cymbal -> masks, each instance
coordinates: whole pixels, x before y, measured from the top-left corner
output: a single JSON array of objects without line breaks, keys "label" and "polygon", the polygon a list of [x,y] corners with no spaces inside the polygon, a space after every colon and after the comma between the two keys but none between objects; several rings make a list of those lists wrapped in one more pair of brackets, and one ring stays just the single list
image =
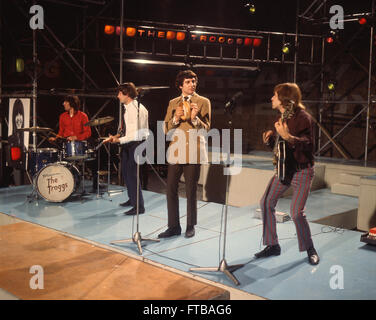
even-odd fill
[{"label": "cymbal", "polygon": [[114,120],[114,117],[107,116],[107,117],[100,118],[92,120],[86,123],[84,126],[96,126],[104,124],[110,122]]},{"label": "cymbal", "polygon": [[22,131],[37,132],[50,131],[54,131],[50,128],[45,127],[41,127],[35,126],[37,127],[32,127],[24,128],[16,129],[20,131]]}]

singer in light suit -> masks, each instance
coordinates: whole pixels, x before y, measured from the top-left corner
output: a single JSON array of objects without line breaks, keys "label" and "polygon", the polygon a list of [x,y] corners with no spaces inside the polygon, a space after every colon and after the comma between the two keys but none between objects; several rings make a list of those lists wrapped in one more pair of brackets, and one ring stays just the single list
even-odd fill
[{"label": "singer in light suit", "polygon": [[184,139],[179,139],[179,135],[174,136],[167,153],[168,168],[167,187],[168,223],[168,229],[157,236],[160,238],[167,238],[172,236],[181,234],[181,228],[179,218],[179,207],[178,188],[180,177],[184,173],[187,201],[187,224],[185,237],[189,238],[195,236],[195,231],[194,227],[197,223],[197,188],[200,172],[200,164],[208,162],[207,149],[204,136],[201,135],[193,136],[196,143],[189,139],[192,132],[199,132],[199,130],[209,130],[211,121],[211,104],[209,99],[199,95],[195,92],[198,84],[198,77],[192,70],[186,70],[178,73],[176,80],[176,87],[181,91],[181,95],[171,100],[170,100],[164,122],[167,136],[177,133],[181,133]]}]

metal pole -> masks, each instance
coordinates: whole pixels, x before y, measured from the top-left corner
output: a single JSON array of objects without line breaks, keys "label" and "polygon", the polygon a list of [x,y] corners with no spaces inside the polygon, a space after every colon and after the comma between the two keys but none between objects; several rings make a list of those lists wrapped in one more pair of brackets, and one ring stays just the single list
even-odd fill
[{"label": "metal pole", "polygon": [[[320,85],[320,89],[321,99],[323,98],[324,90],[323,91],[324,83],[324,72],[323,72],[325,60],[325,40],[323,37],[321,41],[322,41],[321,60],[321,66]],[[321,126],[319,126],[318,139],[318,150],[321,150],[321,143],[322,133]],[[324,104],[319,104],[319,122],[321,125],[322,121],[322,116]],[[320,156],[320,152],[319,151],[318,156]]]},{"label": "metal pole", "polygon": [[[120,57],[119,76],[119,83],[122,84],[123,82],[123,49],[124,51],[123,44],[123,37],[124,17],[124,0],[121,0],[121,10],[120,31],[120,54],[119,59]],[[120,100],[119,102],[119,122],[118,126],[120,129],[121,123],[121,117],[123,116],[122,111],[122,106]],[[122,169],[120,165],[119,167],[118,174],[118,182],[120,186],[121,177],[121,173]],[[119,155],[121,151],[121,150],[120,146],[119,149]]]},{"label": "metal pole", "polygon": [[[82,41],[83,52],[82,61],[83,72],[82,79],[83,79],[82,86],[83,91],[85,92],[86,88],[86,16],[87,10],[86,6],[83,10],[83,27],[84,31]],[[83,111],[86,112],[86,99],[87,98],[83,97]]]},{"label": "metal pole", "polygon": [[299,19],[299,15],[300,5],[299,7],[300,2],[301,1],[297,0],[296,19],[296,32],[295,36],[294,53],[294,69],[293,82],[296,83],[297,79],[297,73],[298,55],[298,35]]},{"label": "metal pole", "polygon": [[[370,30],[370,37],[369,60],[368,81],[368,103],[366,125],[365,149],[365,156],[364,163],[365,167],[367,165],[368,155],[368,147],[369,127],[370,115],[371,101],[371,97],[372,75],[372,67],[373,45],[373,41],[374,27],[372,23]],[[373,0],[372,3],[372,18],[374,15],[374,9],[375,0]]]},{"label": "metal pole", "polygon": [[[321,99],[323,98],[324,92],[324,78],[325,58],[325,41],[324,36],[321,40],[321,49],[322,47],[321,54],[321,61],[320,82],[320,87]],[[322,131],[321,124],[323,119],[322,118],[323,109],[324,105],[322,104],[320,105],[319,106],[319,124],[318,143],[318,147],[319,153],[318,151],[318,156],[320,156],[321,145]],[[324,16],[326,12],[326,3],[324,6]]]},{"label": "metal pole", "polygon": [[[37,51],[37,33],[36,29],[33,29],[32,34],[33,32],[33,63],[34,67],[33,84],[33,94],[32,92],[33,98],[33,127],[36,127],[37,123],[37,113],[36,109],[37,99],[37,80],[38,76],[37,67],[38,62]],[[37,135],[35,130],[33,133],[33,149],[36,150],[37,140]],[[37,2],[34,0],[33,2],[34,6]]]},{"label": "metal pole", "polygon": [[[2,64],[3,66],[2,57],[2,41],[3,43],[2,34],[2,3],[0,0],[0,108],[2,105],[2,96],[1,98],[2,92],[2,69],[3,71]],[[3,152],[2,133],[2,123],[3,119],[0,115],[0,181],[4,181],[3,176]]]}]

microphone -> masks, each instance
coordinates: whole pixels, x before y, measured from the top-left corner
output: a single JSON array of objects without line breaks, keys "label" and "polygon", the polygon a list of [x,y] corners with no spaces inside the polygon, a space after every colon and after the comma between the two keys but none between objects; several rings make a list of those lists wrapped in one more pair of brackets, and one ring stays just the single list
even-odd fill
[{"label": "microphone", "polygon": [[140,87],[138,88],[137,89],[138,96],[142,97],[142,96],[150,91],[150,90],[151,89],[147,88]]},{"label": "microphone", "polygon": [[243,93],[242,91],[238,91],[240,92],[235,93],[231,99],[225,104],[225,109],[227,109],[232,106],[235,101],[244,94]]}]

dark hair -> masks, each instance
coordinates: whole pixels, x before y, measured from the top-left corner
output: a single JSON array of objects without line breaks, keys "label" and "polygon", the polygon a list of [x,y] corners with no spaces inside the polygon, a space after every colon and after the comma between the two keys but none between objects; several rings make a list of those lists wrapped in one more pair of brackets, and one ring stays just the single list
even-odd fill
[{"label": "dark hair", "polygon": [[137,96],[138,95],[136,87],[133,82],[125,82],[127,83],[120,84],[117,89],[117,92],[122,92],[123,95],[128,95],[130,98],[135,99]]},{"label": "dark hair", "polygon": [[13,106],[12,125],[13,123],[13,133],[15,133],[17,129],[16,124],[16,116],[17,114],[21,114],[23,119],[23,126],[25,122],[24,115],[24,107],[21,100],[20,99],[16,99]]},{"label": "dark hair", "polygon": [[72,108],[74,108],[75,111],[78,111],[80,108],[80,101],[78,97],[79,96],[69,95],[64,98],[64,102],[68,102]]},{"label": "dark hair", "polygon": [[179,90],[180,86],[182,86],[185,79],[189,79],[193,78],[197,81],[195,82],[198,83],[198,78],[196,74],[193,71],[189,70],[185,70],[179,72],[176,77],[175,85]]},{"label": "dark hair", "polygon": [[301,99],[302,101],[302,96],[301,91],[299,87],[296,83],[281,83],[283,84],[279,84],[274,87],[274,92],[278,94],[278,98],[281,102],[281,104],[285,107],[289,106],[293,100],[295,107],[299,107],[305,110],[305,106],[302,104]]}]

